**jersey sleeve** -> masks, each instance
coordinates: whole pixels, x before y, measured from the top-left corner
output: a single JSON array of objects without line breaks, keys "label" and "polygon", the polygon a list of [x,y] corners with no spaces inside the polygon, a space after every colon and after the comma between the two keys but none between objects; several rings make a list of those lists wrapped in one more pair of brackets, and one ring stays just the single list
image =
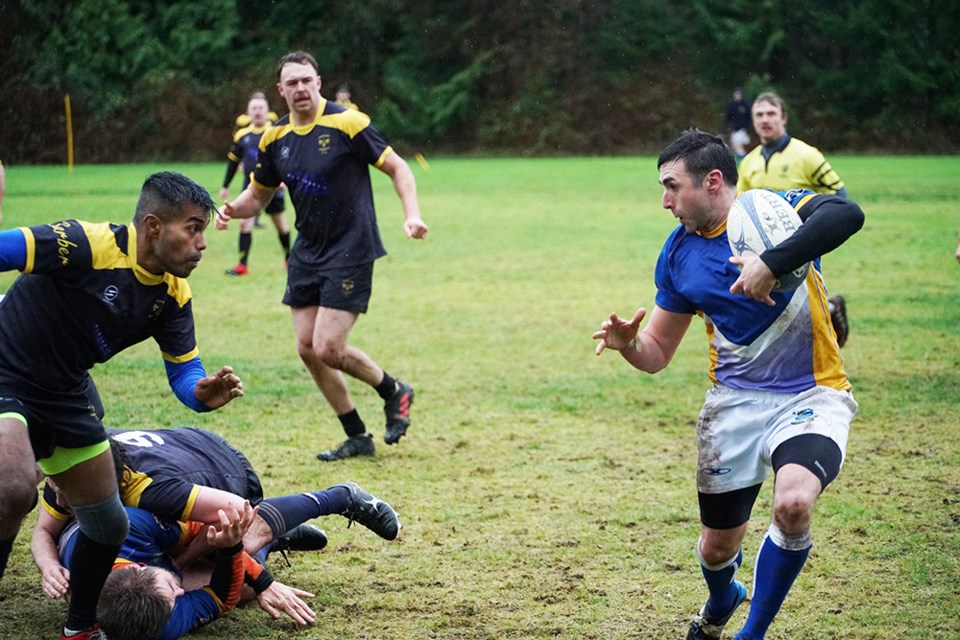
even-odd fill
[{"label": "jersey sleeve", "polygon": [[21,228],[26,244],[26,258],[23,272],[65,277],[80,273],[81,269],[89,269],[93,262],[92,248],[83,223],[76,220],[66,220],[44,225]]},{"label": "jersey sleeve", "polygon": [[173,304],[167,304],[157,325],[153,335],[160,349],[163,360],[176,364],[186,362],[197,357],[199,352],[196,342],[194,322],[190,289],[184,280],[177,278],[175,284],[170,286]]},{"label": "jersey sleeve", "polygon": [[779,245],[763,252],[760,258],[777,277],[799,267],[805,263],[816,259],[842,245],[847,239],[860,230],[864,222],[864,215],[860,207],[851,201],[832,195],[824,195],[804,190],[792,190],[781,194],[797,211],[799,216],[804,222],[796,232]]},{"label": "jersey sleeve", "polygon": [[177,477],[166,476],[150,477],[149,483],[143,483],[137,492],[123,492],[124,503],[139,507],[166,519],[175,520],[186,520],[190,518],[200,490],[200,486]]},{"label": "jersey sleeve", "polygon": [[[351,137],[351,146],[356,154],[369,164],[378,167],[382,164],[385,158],[393,151],[379,132],[371,123],[361,129]],[[357,112],[358,115],[368,119],[364,114]]]},{"label": "jersey sleeve", "polygon": [[669,263],[672,258],[672,250],[677,240],[678,234],[683,231],[681,226],[670,236],[661,251],[655,269],[655,283],[657,290],[655,299],[657,306],[674,313],[695,314],[696,310],[692,303],[683,296],[675,287],[670,272]]}]

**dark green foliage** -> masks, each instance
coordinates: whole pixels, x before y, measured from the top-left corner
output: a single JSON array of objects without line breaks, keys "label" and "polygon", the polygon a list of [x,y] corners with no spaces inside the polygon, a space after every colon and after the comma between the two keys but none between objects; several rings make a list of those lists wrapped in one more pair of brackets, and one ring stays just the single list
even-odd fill
[{"label": "dark green foliage", "polygon": [[682,127],[720,128],[730,88],[742,84],[750,98],[766,88],[780,92],[790,104],[791,132],[827,150],[951,151],[960,145],[960,4],[949,0],[849,0],[796,3],[783,0],[697,0],[691,4],[661,0],[559,0],[552,2],[349,0],[339,3],[280,0],[264,3],[127,0],[5,0],[0,23],[0,153],[7,162],[64,162],[63,95],[71,94],[78,163],[142,159],[212,159],[225,153],[231,123],[252,90],[265,90],[278,113],[285,110],[274,89],[276,59],[291,49],[306,49],[317,57],[327,97],[340,82],[350,82],[354,99],[395,144],[431,151],[605,154],[655,150]]}]

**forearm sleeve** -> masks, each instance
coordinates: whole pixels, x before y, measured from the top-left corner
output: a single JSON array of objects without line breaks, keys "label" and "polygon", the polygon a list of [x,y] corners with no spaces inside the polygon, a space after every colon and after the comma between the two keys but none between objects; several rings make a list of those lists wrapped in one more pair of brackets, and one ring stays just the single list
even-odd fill
[{"label": "forearm sleeve", "polygon": [[816,196],[798,211],[803,223],[795,233],[779,245],[763,252],[760,257],[776,277],[798,268],[802,265],[834,250],[862,228],[865,216],[860,207],[854,202],[830,195]]},{"label": "forearm sleeve", "polygon": [[271,586],[275,579],[270,572],[253,558],[244,552],[243,555],[243,561],[245,573],[245,581],[254,591],[258,595]]},{"label": "forearm sleeve", "polygon": [[241,590],[245,575],[243,563],[242,544],[238,544],[228,549],[218,549],[215,555],[214,567],[208,588],[221,603],[221,612],[232,609],[239,601]]},{"label": "forearm sleeve", "polygon": [[207,375],[199,356],[188,361],[181,363],[164,362],[169,383],[171,388],[176,396],[183,404],[197,412],[207,412],[212,410],[198,399],[195,393],[196,383]]},{"label": "forearm sleeve", "polygon": [[0,231],[0,271],[23,270],[26,266],[27,252],[25,236],[20,229],[9,229],[11,230]]},{"label": "forearm sleeve", "polygon": [[224,188],[228,188],[231,182],[237,171],[240,162],[236,162],[231,160],[228,163],[224,180],[223,185]]}]

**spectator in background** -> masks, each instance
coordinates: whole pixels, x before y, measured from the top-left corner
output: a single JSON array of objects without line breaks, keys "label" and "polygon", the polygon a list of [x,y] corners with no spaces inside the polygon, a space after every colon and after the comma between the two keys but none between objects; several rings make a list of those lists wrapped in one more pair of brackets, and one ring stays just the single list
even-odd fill
[{"label": "spectator in background", "polygon": [[[768,189],[782,191],[793,189],[807,189],[823,194],[835,194],[846,199],[847,193],[843,181],[818,149],[789,135],[786,130],[788,118],[786,104],[780,96],[772,92],[765,92],[756,97],[752,107],[753,126],[762,143],[749,152],[739,164],[739,178],[737,186],[740,191],[755,189]],[[829,301],[832,322],[841,348],[847,341],[849,330],[844,297],[836,294]]]},{"label": "spectator in background", "polygon": [[359,107],[351,99],[351,93],[350,86],[346,83],[342,83],[337,87],[335,95],[335,102],[351,109],[359,110]]},{"label": "spectator in background", "polygon": [[[255,165],[259,149],[259,143],[263,133],[271,124],[269,117],[269,106],[263,92],[254,92],[248,101],[247,114],[249,118],[249,124],[237,130],[234,135],[232,148],[228,153],[228,163],[224,180],[219,196],[222,201],[229,197],[229,186],[239,166],[243,167],[244,176],[243,189],[249,184],[249,175]],[[284,253],[284,267],[290,253],[290,231],[284,216],[284,189],[277,189],[265,208],[277,230],[278,238]],[[225,274],[233,276],[243,276],[249,273],[248,262],[256,217],[242,220],[240,224],[239,245],[239,260],[237,265],[227,270]]]},{"label": "spectator in background", "polygon": [[735,154],[738,165],[746,154],[746,148],[750,141],[749,129],[751,122],[751,104],[745,100],[741,87],[736,87],[732,93],[732,98],[728,104],[725,121],[725,127],[729,135],[730,145]]}]

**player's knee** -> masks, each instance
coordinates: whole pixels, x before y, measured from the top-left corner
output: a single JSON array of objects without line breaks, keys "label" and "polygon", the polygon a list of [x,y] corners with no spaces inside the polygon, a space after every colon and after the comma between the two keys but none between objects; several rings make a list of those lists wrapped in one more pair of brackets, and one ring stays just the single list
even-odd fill
[{"label": "player's knee", "polygon": [[808,526],[811,518],[817,495],[811,495],[808,491],[797,489],[789,489],[777,494],[774,505],[773,518],[776,524],[785,531],[794,531]]},{"label": "player's knee", "polygon": [[315,348],[317,356],[325,365],[335,369],[341,369],[343,365],[345,348],[343,344],[332,340],[321,340],[319,343],[315,344]]},{"label": "player's knee", "polygon": [[8,539],[17,533],[21,523],[28,513],[34,508],[38,501],[38,493],[36,485],[32,481],[35,476],[26,477],[5,473],[0,475],[0,517],[0,539]]},{"label": "player's knee", "polygon": [[93,541],[105,545],[119,545],[125,540],[129,531],[129,522],[126,511],[121,502],[118,494],[114,493],[110,498],[98,504],[73,507],[74,514],[78,521],[80,530]]}]

